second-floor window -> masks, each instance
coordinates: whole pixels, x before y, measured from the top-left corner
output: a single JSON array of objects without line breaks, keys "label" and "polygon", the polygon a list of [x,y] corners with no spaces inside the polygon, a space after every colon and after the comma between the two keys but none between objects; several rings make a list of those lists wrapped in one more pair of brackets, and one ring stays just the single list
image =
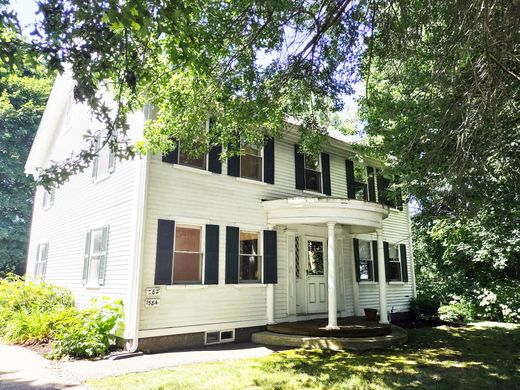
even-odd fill
[{"label": "second-floor window", "polygon": [[240,177],[254,180],[263,181],[263,176],[262,172],[263,170],[263,158],[262,156],[263,148],[252,145],[245,145],[242,149],[243,153],[240,157]]},{"label": "second-floor window", "polygon": [[104,140],[104,136],[100,132],[96,139],[96,150],[98,150],[98,155],[94,158],[93,163],[93,168],[92,177],[95,181],[106,177],[113,173],[115,169],[115,155],[111,150],[108,144],[106,144],[102,147]]},{"label": "second-floor window", "polygon": [[55,194],[55,189],[54,187],[49,191],[44,190],[42,205],[43,208],[45,209],[49,208],[54,204]]},{"label": "second-floor window", "polygon": [[322,179],[320,163],[319,158],[313,158],[305,156],[304,160],[305,180],[305,190],[313,191],[322,193]]},{"label": "second-floor window", "polygon": [[189,153],[186,148],[182,148],[180,141],[178,147],[178,163],[181,165],[205,170],[207,166],[207,154],[197,157],[191,157]]},{"label": "second-floor window", "polygon": [[366,168],[363,166],[355,166],[354,173],[354,183],[355,199],[364,201],[368,201],[368,194],[367,179]]}]

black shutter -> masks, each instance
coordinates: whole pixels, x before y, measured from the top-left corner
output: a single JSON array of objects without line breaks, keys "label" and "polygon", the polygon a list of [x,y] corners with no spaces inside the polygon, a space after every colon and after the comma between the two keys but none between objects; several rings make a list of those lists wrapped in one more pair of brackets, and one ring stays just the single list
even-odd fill
[{"label": "black shutter", "polygon": [[167,285],[172,284],[172,270],[173,262],[174,238],[175,222],[170,220],[165,220],[159,219],[158,222],[157,237],[156,256],[155,279],[155,285]]},{"label": "black shutter", "polygon": [[227,174],[230,176],[239,177],[240,175],[240,156],[232,156],[228,158],[227,163]]},{"label": "black shutter", "polygon": [[219,225],[206,225],[205,248],[205,265],[204,269],[205,271],[204,284],[218,284],[219,260]]},{"label": "black shutter", "polygon": [[395,176],[395,183],[397,186],[395,193],[396,201],[396,206],[398,210],[402,211],[403,209],[403,205],[402,190],[400,184],[400,178],[399,176]]},{"label": "black shutter", "polygon": [[388,203],[386,197],[387,191],[384,178],[383,177],[380,170],[375,170],[375,173],[377,182],[377,186],[378,202],[382,204],[386,204]]},{"label": "black shutter", "polygon": [[295,166],[295,183],[296,189],[302,190],[306,189],[305,188],[304,155],[299,152],[299,147],[296,143],[294,146]]},{"label": "black shutter", "polygon": [[375,182],[374,175],[374,168],[367,166],[368,186],[368,201],[372,202],[376,202]]},{"label": "black shutter", "polygon": [[173,143],[175,147],[173,150],[167,153],[162,155],[162,161],[167,163],[174,164],[178,164],[178,162],[179,142],[177,140],[173,140]]},{"label": "black shutter", "polygon": [[264,147],[264,182],[271,184],[274,184],[275,174],[275,147],[274,138],[270,137],[267,141]]},{"label": "black shutter", "polygon": [[222,172],[222,166],[220,158],[220,154],[222,153],[222,146],[220,145],[215,145],[217,146],[212,146],[209,152],[208,161],[208,170],[211,172],[221,174]]},{"label": "black shutter", "polygon": [[372,241],[372,249],[373,257],[374,263],[373,261],[374,271],[374,281],[378,281],[378,260],[379,262],[378,256],[377,241]]},{"label": "black shutter", "polygon": [[225,280],[226,284],[237,284],[238,282],[239,242],[239,228],[235,227],[227,226],[226,229],[226,275]]},{"label": "black shutter", "polygon": [[389,243],[385,241],[383,242],[384,254],[384,260],[385,270],[386,282],[388,283],[390,279],[390,275],[389,258]]},{"label": "black shutter", "polygon": [[322,171],[323,189],[323,193],[330,196],[331,194],[331,187],[330,166],[330,159],[329,154],[323,152],[321,153]]},{"label": "black shutter", "polygon": [[277,283],[277,230],[264,230],[264,240],[263,244],[264,254],[263,252],[264,260],[264,278],[263,283]]},{"label": "black shutter", "polygon": [[409,280],[408,275],[407,258],[406,249],[406,245],[404,244],[400,244],[400,257],[401,261],[402,277],[403,282],[408,282]]},{"label": "black shutter", "polygon": [[360,280],[360,264],[359,245],[359,240],[355,238],[353,240],[354,257],[355,263],[356,281],[359,282]]},{"label": "black shutter", "polygon": [[349,160],[345,160],[346,170],[347,192],[347,198],[351,199],[355,199],[355,183],[354,185],[355,180],[354,165],[353,161]]}]

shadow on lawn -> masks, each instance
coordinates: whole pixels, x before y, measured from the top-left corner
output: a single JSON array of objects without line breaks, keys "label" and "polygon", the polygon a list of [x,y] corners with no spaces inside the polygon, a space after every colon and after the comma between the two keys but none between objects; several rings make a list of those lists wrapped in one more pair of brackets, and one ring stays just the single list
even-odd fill
[{"label": "shadow on lawn", "polygon": [[299,350],[280,353],[278,357],[262,364],[261,370],[287,370],[307,374],[305,381],[301,383],[301,387],[350,387],[363,386],[367,384],[392,388],[487,388],[495,388],[520,389],[520,328],[508,328],[488,325],[484,327],[478,326],[471,326],[459,328],[443,327],[428,329],[409,329],[409,341],[408,345],[379,352],[374,351],[353,353],[345,352],[336,353],[328,351],[314,350]]}]

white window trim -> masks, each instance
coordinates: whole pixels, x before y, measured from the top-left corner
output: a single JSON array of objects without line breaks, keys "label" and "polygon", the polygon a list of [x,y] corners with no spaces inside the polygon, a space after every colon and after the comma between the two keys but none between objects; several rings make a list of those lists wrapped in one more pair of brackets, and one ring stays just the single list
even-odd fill
[{"label": "white window trim", "polygon": [[[241,175],[236,178],[238,179],[242,179],[238,181],[241,181],[255,183],[261,183],[267,185],[264,181],[265,174],[264,169],[264,150],[265,146],[263,146],[258,149],[260,149],[261,167],[261,178],[259,179],[254,179],[243,177],[241,176],[242,160],[242,154],[239,155],[239,175]],[[248,154],[249,155],[253,156],[254,155]],[[257,157],[259,156],[255,156],[253,157]],[[243,153],[246,154],[248,153]]]},{"label": "white window trim", "polygon": [[[245,229],[239,229],[238,255],[239,259],[238,260],[238,285],[242,286],[243,285],[249,286],[256,285],[263,285],[263,269],[264,265],[263,248],[263,236],[261,230],[252,229],[248,229],[244,228]],[[255,256],[260,257],[261,260],[259,272],[260,277],[259,280],[240,280],[240,273],[241,257],[242,255],[240,245],[240,233],[254,233],[258,234],[258,251],[259,253]]]},{"label": "white window trim", "polygon": [[[204,344],[207,345],[211,345],[227,343],[234,342],[235,340],[235,330],[233,329],[222,329],[224,330],[207,331],[205,332],[204,339]],[[219,340],[214,342],[208,342],[207,338],[208,334],[209,333],[218,333],[219,337]],[[232,338],[223,340],[222,339],[221,337],[223,332],[232,332]]]},{"label": "white window trim", "polygon": [[[100,177],[99,166],[99,160],[100,158],[99,153],[104,151],[102,150],[98,151],[98,156],[93,158],[98,161],[94,164],[92,166],[93,171],[95,168],[95,177],[93,173],[92,182],[95,184],[100,183],[106,180],[112,176],[115,171],[115,156],[113,157],[114,161],[114,166],[111,170],[109,163],[108,163],[106,172],[102,172],[102,174]],[[98,131],[95,136],[96,136],[97,142],[96,140],[97,146],[95,147],[99,148],[100,144],[101,144],[102,132]],[[109,153],[108,158],[110,162],[110,155],[113,154],[108,145],[103,146],[109,149]]]},{"label": "white window trim", "polygon": [[399,265],[399,269],[400,279],[398,280],[388,280],[387,282],[391,284],[402,284],[406,283],[403,280],[402,263],[400,249],[398,244],[396,244],[388,243],[389,247],[393,245],[396,249],[398,261],[391,261],[389,257],[389,264],[390,262],[394,263],[398,263]]},{"label": "white window trim", "polygon": [[[205,230],[204,225],[190,223],[176,222],[175,224],[174,235],[173,239],[174,245],[172,257],[172,269],[171,280],[172,284],[167,286],[179,286],[183,288],[190,286],[194,286],[198,287],[204,285],[205,257]],[[176,235],[178,227],[191,228],[199,228],[201,233],[200,234],[200,248],[201,252],[200,265],[200,270],[201,276],[200,281],[196,281],[192,282],[187,281],[175,282],[174,278],[175,256],[175,245],[177,237]]]},{"label": "white window trim", "polygon": [[185,165],[183,165],[179,163],[180,164],[172,164],[174,169],[178,169],[179,170],[198,174],[207,175],[211,175],[214,173],[207,170],[208,169],[203,169]]},{"label": "white window trim", "polygon": [[42,209],[45,210],[49,210],[54,205],[56,192],[56,188],[52,187],[50,191],[48,191],[44,188],[42,187],[44,192],[43,194],[42,205]]},{"label": "white window trim", "polygon": [[240,182],[248,183],[257,185],[266,186],[267,186],[268,182],[267,184],[266,182],[253,179],[246,178],[240,177],[236,177],[236,180]]},{"label": "white window trim", "polygon": [[[92,256],[93,236],[93,232],[97,230],[102,230],[106,227],[109,233],[109,224],[102,222],[96,222],[91,224],[88,229],[90,233],[89,256],[87,272],[87,277],[86,281],[85,288],[89,290],[98,290],[102,287],[99,283],[99,268],[98,271],[98,277],[96,277],[95,282],[90,282],[90,278],[89,278]],[[108,246],[105,250],[105,256],[106,258],[108,251]],[[105,267],[107,259],[105,258]]]},{"label": "white window trim", "polygon": [[[317,160],[318,161],[318,165],[319,171],[310,169],[306,167],[306,158],[307,158],[304,154],[304,188],[303,192],[313,194],[320,194],[324,196],[328,196],[323,193],[323,180],[322,163],[321,158],[322,160],[321,152]],[[320,174],[320,191],[318,191],[310,190],[305,187],[307,186],[306,179],[306,171],[308,170],[321,173]]]},{"label": "white window trim", "polygon": [[[39,242],[38,241],[37,247],[35,268],[34,271],[34,275],[33,279],[38,279],[45,280],[46,272],[39,275],[35,274],[37,273],[39,263],[43,263],[48,264],[48,260],[49,242],[48,240],[44,240]],[[47,250],[45,262],[40,262],[41,254],[40,248],[46,246],[46,252]]]},{"label": "white window trim", "polygon": [[[375,280],[375,261],[373,248],[372,241],[369,240],[359,239],[359,242],[368,242],[371,259],[362,259],[361,256],[361,252],[359,260],[360,262],[359,266],[361,266],[361,262],[364,261],[371,261],[372,263],[372,279],[361,279],[360,275],[360,283],[362,283],[366,284],[369,282],[376,284],[379,282]],[[359,271],[361,275],[361,273],[361,268]]]}]

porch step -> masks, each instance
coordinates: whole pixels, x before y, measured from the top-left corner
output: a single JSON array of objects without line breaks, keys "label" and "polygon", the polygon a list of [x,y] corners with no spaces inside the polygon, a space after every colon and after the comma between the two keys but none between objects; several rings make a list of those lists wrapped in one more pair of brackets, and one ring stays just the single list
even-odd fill
[{"label": "porch step", "polygon": [[314,349],[327,349],[336,351],[345,350],[351,350],[356,351],[376,349],[385,349],[395,345],[404,344],[407,340],[407,331],[397,326],[391,325],[392,333],[383,336],[365,337],[311,337],[300,335],[294,335],[277,333],[268,331],[258,332],[252,334],[252,341],[259,344]]}]

